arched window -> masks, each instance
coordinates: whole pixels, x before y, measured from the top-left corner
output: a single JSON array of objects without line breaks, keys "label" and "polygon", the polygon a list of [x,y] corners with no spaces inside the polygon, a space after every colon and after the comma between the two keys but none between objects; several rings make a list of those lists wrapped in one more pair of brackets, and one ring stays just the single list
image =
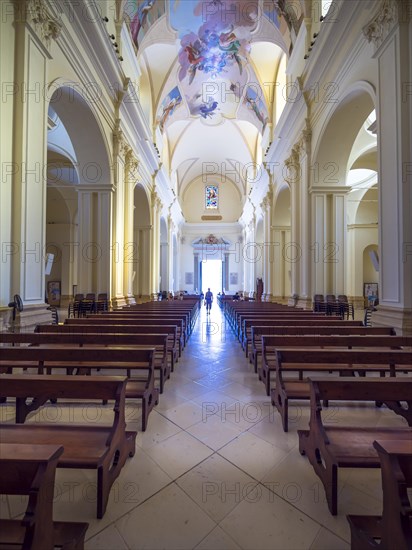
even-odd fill
[{"label": "arched window", "polygon": [[214,210],[218,209],[218,203],[219,199],[218,194],[218,186],[214,185],[207,185],[205,188],[205,208],[209,210],[213,209]]}]

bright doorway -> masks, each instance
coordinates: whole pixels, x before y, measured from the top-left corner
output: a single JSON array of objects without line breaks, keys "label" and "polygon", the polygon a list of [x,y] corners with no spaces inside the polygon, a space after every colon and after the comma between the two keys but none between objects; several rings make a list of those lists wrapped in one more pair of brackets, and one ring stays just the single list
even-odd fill
[{"label": "bright doorway", "polygon": [[202,261],[202,290],[205,294],[209,286],[214,296],[215,296],[220,292],[222,292],[222,260],[211,260],[209,259]]}]

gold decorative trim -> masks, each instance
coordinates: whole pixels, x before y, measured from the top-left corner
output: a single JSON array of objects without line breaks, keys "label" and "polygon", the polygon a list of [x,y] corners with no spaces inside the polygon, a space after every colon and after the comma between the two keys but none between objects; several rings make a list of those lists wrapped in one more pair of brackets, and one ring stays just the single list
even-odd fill
[{"label": "gold decorative trim", "polygon": [[208,216],[205,215],[201,216],[201,219],[205,221],[218,221],[222,220],[222,216],[220,215],[216,215],[214,216],[210,215]]}]

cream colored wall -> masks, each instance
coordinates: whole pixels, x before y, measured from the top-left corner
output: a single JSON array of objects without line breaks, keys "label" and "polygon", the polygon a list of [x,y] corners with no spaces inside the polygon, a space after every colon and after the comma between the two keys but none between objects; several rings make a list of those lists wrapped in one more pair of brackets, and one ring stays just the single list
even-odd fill
[{"label": "cream colored wall", "polygon": [[184,217],[188,223],[195,223],[200,222],[203,215],[222,215],[222,222],[236,222],[240,216],[242,211],[241,199],[236,186],[227,179],[224,183],[217,182],[219,189],[219,206],[218,211],[205,209],[205,184],[200,177],[186,188],[182,201],[182,208]]},{"label": "cream colored wall", "polygon": [[12,242],[11,224],[13,215],[12,208],[12,184],[13,158],[12,143],[13,113],[16,88],[13,83],[14,79],[14,57],[15,31],[11,21],[12,17],[5,14],[13,13],[13,3],[6,0],[1,5],[3,17],[0,35],[0,50],[1,54],[0,73],[2,88],[0,107],[0,117],[1,121],[0,130],[0,158],[1,174],[0,197],[1,212],[0,219],[0,241],[2,246],[0,268],[0,309],[8,304],[14,291],[11,279],[11,253],[17,250],[17,243]]},{"label": "cream colored wall", "polygon": [[[199,252],[199,259],[210,260],[216,259],[221,260],[225,259],[224,253],[229,251],[229,279],[227,291],[233,293],[242,289],[243,269],[243,259],[244,249],[243,244],[239,242],[241,234],[240,227],[236,224],[185,224],[182,229],[179,256],[179,279],[177,283],[176,290],[186,290],[192,293],[196,284],[185,284],[185,273],[194,273],[194,252]],[[210,233],[219,238],[223,238],[231,243],[227,250],[220,250],[216,247],[205,244],[201,250],[194,250],[192,243],[197,239],[207,237]],[[238,279],[238,284],[230,284],[230,273],[236,274]]]}]

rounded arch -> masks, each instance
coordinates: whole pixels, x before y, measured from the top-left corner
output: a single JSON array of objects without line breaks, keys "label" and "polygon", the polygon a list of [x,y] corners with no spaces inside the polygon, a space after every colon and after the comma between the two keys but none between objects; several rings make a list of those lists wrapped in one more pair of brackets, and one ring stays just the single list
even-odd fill
[{"label": "rounded arch", "polygon": [[146,188],[140,183],[138,181],[134,187],[134,224],[142,227],[145,226],[149,227],[151,223],[150,200]]},{"label": "rounded arch", "polygon": [[95,110],[95,104],[100,92],[92,87],[79,91],[79,83],[57,79],[49,85],[49,104],[64,126],[73,146],[77,162],[77,168],[79,176],[79,184],[111,185],[111,168],[112,162],[109,144],[103,128],[100,122],[98,114]]},{"label": "rounded arch", "polygon": [[288,184],[283,184],[278,190],[274,197],[273,210],[273,224],[277,226],[290,226],[291,220],[291,199],[290,188]]},{"label": "rounded arch", "polygon": [[367,117],[376,106],[376,95],[374,87],[366,81],[359,81],[346,88],[336,101],[336,107],[330,110],[323,124],[317,141],[314,146],[313,161],[319,172],[316,184],[327,186],[345,184],[348,167],[348,162],[353,144],[359,132]]}]

